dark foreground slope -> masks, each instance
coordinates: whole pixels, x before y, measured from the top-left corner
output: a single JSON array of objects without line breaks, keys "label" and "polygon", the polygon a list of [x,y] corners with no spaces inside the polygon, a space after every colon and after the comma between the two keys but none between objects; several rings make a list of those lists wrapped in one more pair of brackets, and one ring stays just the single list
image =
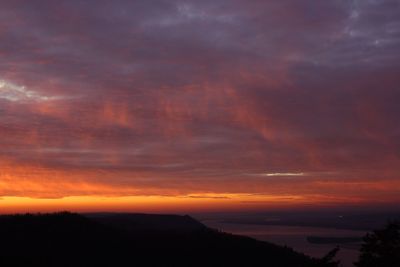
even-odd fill
[{"label": "dark foreground slope", "polygon": [[218,232],[206,227],[188,216],[132,215],[98,215],[87,217],[76,214],[65,213],[56,214],[0,216],[0,266],[75,266],[223,266],[285,266],[289,267],[314,266],[327,266],[290,249],[244,237]]},{"label": "dark foreground slope", "polygon": [[189,216],[151,214],[127,213],[89,213],[84,216],[99,222],[110,226],[128,231],[132,233],[143,233],[143,231],[147,231],[151,232],[156,231],[170,232],[189,233],[201,230],[205,230],[206,226]]}]

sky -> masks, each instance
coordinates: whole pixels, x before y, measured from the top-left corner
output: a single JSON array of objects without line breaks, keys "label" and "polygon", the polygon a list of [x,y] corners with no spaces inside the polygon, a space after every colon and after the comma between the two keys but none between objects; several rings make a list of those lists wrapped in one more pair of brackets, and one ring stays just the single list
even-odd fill
[{"label": "sky", "polygon": [[400,200],[400,0],[338,0],[324,1],[302,0],[205,0],[201,1],[157,0],[148,1],[64,0],[56,1],[0,0],[0,212],[62,209],[91,210],[157,211],[194,210],[214,211],[341,206],[397,205]]}]

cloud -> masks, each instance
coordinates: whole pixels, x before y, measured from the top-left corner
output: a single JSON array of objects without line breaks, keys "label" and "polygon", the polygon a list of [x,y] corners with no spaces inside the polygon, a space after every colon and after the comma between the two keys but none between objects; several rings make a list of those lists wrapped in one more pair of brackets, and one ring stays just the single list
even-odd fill
[{"label": "cloud", "polygon": [[[320,191],[330,196],[374,201],[399,192],[395,187],[379,186],[378,181],[391,186],[400,174],[400,109],[398,104],[400,79],[398,74],[400,33],[397,29],[400,22],[399,3],[391,0],[371,1],[234,1],[73,1],[67,1],[42,1],[34,4],[29,1],[5,1],[0,12],[0,162],[3,167],[0,174],[7,178],[0,188],[0,195],[49,196],[57,190],[57,196],[107,194],[112,191],[117,195],[151,194],[202,195],[206,192],[221,193],[266,193],[274,195],[320,195]],[[376,192],[368,186],[359,191],[358,182],[373,182]],[[349,192],[341,193],[340,181],[349,181]],[[66,183],[68,189],[46,186]],[[320,185],[321,181],[332,183],[330,188]],[[32,181],[34,190],[25,189]]]},{"label": "cloud", "polygon": [[269,177],[282,176],[303,176],[306,174],[302,172],[298,173],[291,173],[287,172],[289,173],[266,173],[261,175]]},{"label": "cloud", "polygon": [[29,90],[24,87],[26,86],[20,86],[0,79],[0,98],[2,98],[11,101],[48,101],[58,99],[58,97],[43,96],[34,91]]}]

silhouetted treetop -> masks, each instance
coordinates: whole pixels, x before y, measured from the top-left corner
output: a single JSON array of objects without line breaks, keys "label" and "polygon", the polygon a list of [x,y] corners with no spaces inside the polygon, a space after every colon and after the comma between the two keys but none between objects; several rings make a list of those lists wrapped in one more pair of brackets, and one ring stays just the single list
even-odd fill
[{"label": "silhouetted treetop", "polygon": [[364,238],[364,243],[361,248],[361,252],[359,260],[355,264],[355,266],[360,267],[396,267],[400,266],[400,222],[390,222],[384,229],[380,230],[376,230],[371,233],[367,234]]}]

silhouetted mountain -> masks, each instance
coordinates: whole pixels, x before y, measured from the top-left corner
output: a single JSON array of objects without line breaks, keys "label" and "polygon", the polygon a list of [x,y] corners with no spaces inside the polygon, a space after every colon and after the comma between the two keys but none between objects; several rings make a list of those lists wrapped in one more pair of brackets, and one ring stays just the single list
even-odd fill
[{"label": "silhouetted mountain", "polygon": [[333,266],[296,252],[289,248],[283,247],[249,238],[220,232],[208,228],[188,216],[129,214],[91,214],[86,217],[81,215],[69,213],[56,213],[56,214],[0,216],[0,266],[53,266],[61,267],[68,266],[184,266],[255,266],[294,267]]},{"label": "silhouetted mountain", "polygon": [[190,232],[198,230],[203,230],[207,227],[191,217],[187,215],[183,216],[175,215],[142,214],[134,214],[112,213],[93,213],[89,214],[85,214],[85,216],[93,219],[99,222],[115,227],[124,229],[132,232],[143,231],[155,230],[160,231],[171,231],[186,232]]}]

